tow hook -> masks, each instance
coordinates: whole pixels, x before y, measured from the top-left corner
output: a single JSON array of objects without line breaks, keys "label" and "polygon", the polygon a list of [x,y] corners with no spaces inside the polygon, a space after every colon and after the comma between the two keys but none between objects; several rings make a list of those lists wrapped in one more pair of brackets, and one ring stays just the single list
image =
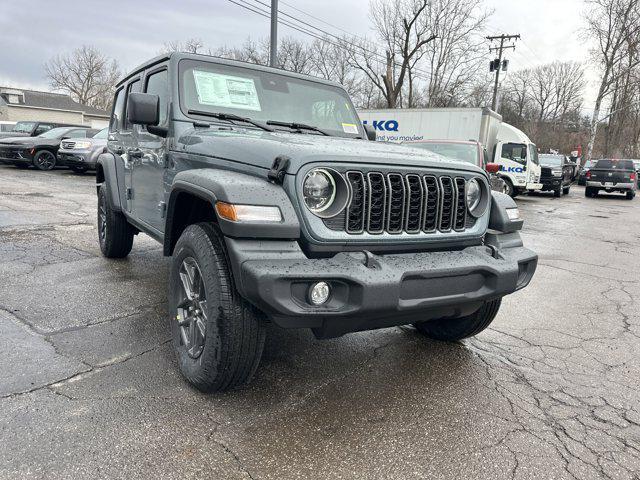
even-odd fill
[{"label": "tow hook", "polygon": [[364,250],[361,252],[364,254],[365,258],[363,263],[367,268],[374,269],[379,269],[380,265],[374,254],[373,255],[370,251]]},{"label": "tow hook", "polygon": [[499,257],[498,248],[494,245],[490,244],[486,244],[486,245],[491,251],[492,258],[499,259]]}]

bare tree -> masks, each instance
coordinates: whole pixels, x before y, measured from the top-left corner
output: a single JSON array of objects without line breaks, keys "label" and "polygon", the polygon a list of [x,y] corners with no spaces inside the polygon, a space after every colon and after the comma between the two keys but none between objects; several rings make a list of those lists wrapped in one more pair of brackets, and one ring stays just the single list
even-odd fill
[{"label": "bare tree", "polygon": [[109,58],[93,47],[84,45],[70,53],[51,58],[44,66],[45,73],[53,90],[60,90],[70,94],[73,99],[84,105],[104,109],[108,109],[112,100],[114,89],[121,75],[117,62]]},{"label": "bare tree", "polygon": [[[600,121],[600,114],[603,102],[611,92],[611,88],[618,78],[625,73],[625,68],[621,68],[630,55],[629,46],[638,45],[638,37],[640,33],[640,0],[588,0],[589,10],[586,15],[586,34],[595,41],[596,46],[592,52],[594,60],[600,71],[600,82],[590,126],[590,131],[587,152],[587,159],[591,158]],[[626,69],[631,69],[639,64],[640,58],[627,65]]]},{"label": "bare tree", "polygon": [[370,7],[370,15],[379,38],[385,44],[385,61],[381,62],[378,55],[372,51],[368,41],[364,40],[358,41],[354,39],[351,43],[360,43],[355,47],[347,47],[351,53],[350,60],[353,66],[361,70],[382,93],[389,108],[397,107],[410,66],[427,44],[435,39],[435,35],[430,31],[430,26],[425,13],[430,0],[371,0]]},{"label": "bare tree", "polygon": [[478,72],[486,59],[485,44],[482,32],[487,20],[492,12],[483,9],[483,0],[429,0],[425,14],[430,29],[437,37],[425,46],[427,68],[429,75],[427,89],[427,107],[449,106],[453,103],[462,103],[462,96],[466,93],[464,87],[472,85]]},{"label": "bare tree", "polygon": [[203,53],[204,43],[201,39],[197,38],[189,38],[184,43],[176,40],[165,42],[159,53],[164,54],[175,52],[198,53]]}]

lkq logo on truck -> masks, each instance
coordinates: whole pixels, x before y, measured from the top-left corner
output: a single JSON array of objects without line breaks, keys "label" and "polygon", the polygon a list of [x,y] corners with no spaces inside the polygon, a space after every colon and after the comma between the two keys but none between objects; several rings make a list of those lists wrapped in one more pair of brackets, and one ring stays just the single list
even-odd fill
[{"label": "lkq logo on truck", "polygon": [[515,167],[511,166],[507,167],[503,165],[500,166],[500,171],[506,172],[509,173],[524,173],[524,171],[523,167]]},{"label": "lkq logo on truck", "polygon": [[[399,124],[397,120],[373,120],[371,123],[374,129],[379,131],[398,132]],[[366,120],[362,122],[365,126],[369,123]]]}]

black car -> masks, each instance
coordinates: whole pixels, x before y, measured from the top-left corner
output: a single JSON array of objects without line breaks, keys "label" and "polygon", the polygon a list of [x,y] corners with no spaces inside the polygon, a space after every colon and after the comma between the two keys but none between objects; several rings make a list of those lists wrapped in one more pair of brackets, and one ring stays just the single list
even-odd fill
[{"label": "black car", "polygon": [[50,170],[55,167],[57,154],[61,140],[69,138],[85,138],[90,137],[96,134],[97,130],[86,127],[59,127],[47,131],[36,137],[13,137],[4,139],[0,139],[0,162],[12,164],[20,168],[27,168],[32,165],[41,170]]},{"label": "black car", "polygon": [[611,192],[617,192],[626,194],[627,199],[632,200],[635,196],[637,185],[637,174],[632,160],[601,159],[596,162],[595,166],[586,173],[586,182],[585,197],[596,197],[600,191]]},{"label": "black car", "polygon": [[542,154],[538,156],[541,169],[541,175],[540,182],[543,184],[542,191],[553,191],[555,197],[560,197],[560,195],[569,193],[574,173],[574,165],[565,155],[551,154]]},{"label": "black car", "polygon": [[70,124],[56,122],[36,121],[19,121],[14,125],[10,131],[0,132],[0,139],[15,137],[33,137],[38,136],[54,128],[63,127],[82,127],[82,125]]},{"label": "black car", "polygon": [[99,155],[96,174],[98,201],[98,238],[103,255],[111,259],[127,257],[137,233],[144,232],[162,244],[164,255],[172,256],[169,278],[169,324],[178,367],[186,379],[203,391],[222,391],[247,381],[257,367],[265,339],[265,324],[270,321],[283,328],[309,328],[321,339],[358,331],[412,323],[427,338],[452,341],[478,334],[496,318],[503,297],[527,286],[535,271],[538,255],[525,247],[519,233],[523,223],[516,204],[508,195],[490,190],[488,173],[478,166],[453,160],[422,150],[375,141],[375,130],[363,126],[345,89],[336,83],[274,68],[200,55],[175,53],[156,58],[132,71],[116,88],[106,152]]},{"label": "black car", "polygon": [[580,172],[578,178],[578,185],[582,186],[586,186],[586,173],[595,165],[596,161],[597,160],[589,160],[581,167]]}]

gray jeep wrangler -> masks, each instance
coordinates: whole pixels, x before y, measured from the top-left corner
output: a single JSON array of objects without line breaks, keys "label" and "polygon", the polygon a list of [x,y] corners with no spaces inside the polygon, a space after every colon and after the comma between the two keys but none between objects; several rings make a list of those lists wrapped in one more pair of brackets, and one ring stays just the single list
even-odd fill
[{"label": "gray jeep wrangler", "polygon": [[142,231],[162,243],[165,256],[172,256],[168,291],[171,335],[180,370],[189,382],[202,391],[222,391],[250,380],[261,358],[267,321],[285,328],[311,328],[318,338],[331,338],[355,331],[410,324],[428,338],[452,341],[475,335],[488,326],[498,312],[502,297],[528,285],[536,269],[537,255],[524,247],[519,234],[523,222],[511,197],[490,190],[487,173],[471,164],[455,162],[423,150],[371,141],[376,135],[363,127],[345,90],[339,84],[275,69],[200,55],[174,54],[153,59],[130,73],[117,87],[110,126],[107,151],[98,158],[97,175],[99,243],[105,257],[127,257],[135,235]]}]

